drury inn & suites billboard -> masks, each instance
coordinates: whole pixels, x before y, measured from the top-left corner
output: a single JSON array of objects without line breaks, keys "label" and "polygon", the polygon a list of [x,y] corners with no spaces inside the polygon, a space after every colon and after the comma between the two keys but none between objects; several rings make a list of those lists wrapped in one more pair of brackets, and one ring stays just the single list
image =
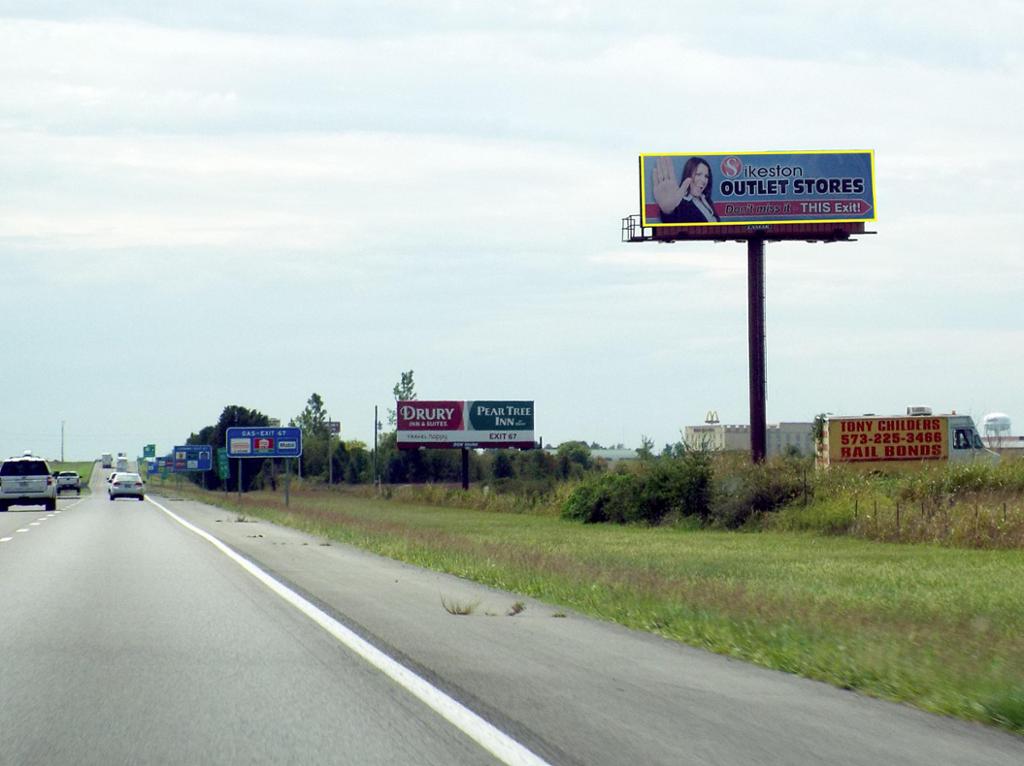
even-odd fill
[{"label": "drury inn & suites billboard", "polygon": [[875,220],[873,151],[816,151],[805,152],[640,154],[642,221],[644,227],[803,223],[852,222]]},{"label": "drury inn & suites billboard", "polygon": [[400,449],[431,448],[499,448],[503,447],[526,449],[534,447],[534,402],[521,400],[509,401],[482,400],[472,401],[447,400],[439,401],[410,400],[397,402],[397,445]]}]

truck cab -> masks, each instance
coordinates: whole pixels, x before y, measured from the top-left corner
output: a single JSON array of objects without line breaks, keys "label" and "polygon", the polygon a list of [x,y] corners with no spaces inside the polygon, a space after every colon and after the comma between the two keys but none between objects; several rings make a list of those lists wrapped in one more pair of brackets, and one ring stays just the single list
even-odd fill
[{"label": "truck cab", "polygon": [[986,448],[970,416],[962,416],[952,415],[948,417],[949,441],[949,462],[961,462],[979,460],[990,462],[998,462],[1000,456]]}]

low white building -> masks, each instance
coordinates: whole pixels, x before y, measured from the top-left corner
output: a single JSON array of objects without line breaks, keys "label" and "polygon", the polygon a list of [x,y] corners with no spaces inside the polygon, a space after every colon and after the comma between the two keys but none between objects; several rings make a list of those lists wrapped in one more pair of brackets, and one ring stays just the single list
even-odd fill
[{"label": "low white building", "polygon": [[[750,425],[730,425],[718,423],[707,423],[697,426],[685,426],[684,437],[687,446],[696,449],[706,449],[712,451],[751,451]],[[769,457],[795,451],[802,456],[814,456],[815,450],[812,422],[781,422],[767,425],[766,434],[766,452]]]},{"label": "low white building", "polygon": [[999,436],[982,436],[983,442],[987,448],[1005,456],[1024,456],[1024,436],[1003,435]]}]

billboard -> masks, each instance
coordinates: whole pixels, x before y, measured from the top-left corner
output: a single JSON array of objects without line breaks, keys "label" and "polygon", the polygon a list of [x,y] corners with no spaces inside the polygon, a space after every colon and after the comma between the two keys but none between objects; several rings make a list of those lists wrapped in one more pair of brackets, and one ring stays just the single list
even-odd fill
[{"label": "billboard", "polygon": [[756,153],[684,153],[640,155],[642,226],[662,227],[804,223],[856,222],[876,220],[873,151],[859,151],[764,152]]},{"label": "billboard", "polygon": [[450,400],[412,400],[397,402],[397,446],[401,449],[432,448],[513,448],[528,449],[535,446],[534,429],[534,402],[530,400],[480,400],[472,401]]}]

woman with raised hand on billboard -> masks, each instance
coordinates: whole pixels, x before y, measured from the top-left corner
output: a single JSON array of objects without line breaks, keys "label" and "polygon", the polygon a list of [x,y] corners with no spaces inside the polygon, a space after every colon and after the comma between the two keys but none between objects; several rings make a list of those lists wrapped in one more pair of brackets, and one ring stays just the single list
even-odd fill
[{"label": "woman with raised hand on billboard", "polygon": [[660,209],[661,223],[701,223],[718,222],[711,196],[712,176],[709,164],[701,157],[691,157],[684,165],[682,182],[678,182],[671,157],[664,156],[657,158],[652,174],[653,196]]}]

